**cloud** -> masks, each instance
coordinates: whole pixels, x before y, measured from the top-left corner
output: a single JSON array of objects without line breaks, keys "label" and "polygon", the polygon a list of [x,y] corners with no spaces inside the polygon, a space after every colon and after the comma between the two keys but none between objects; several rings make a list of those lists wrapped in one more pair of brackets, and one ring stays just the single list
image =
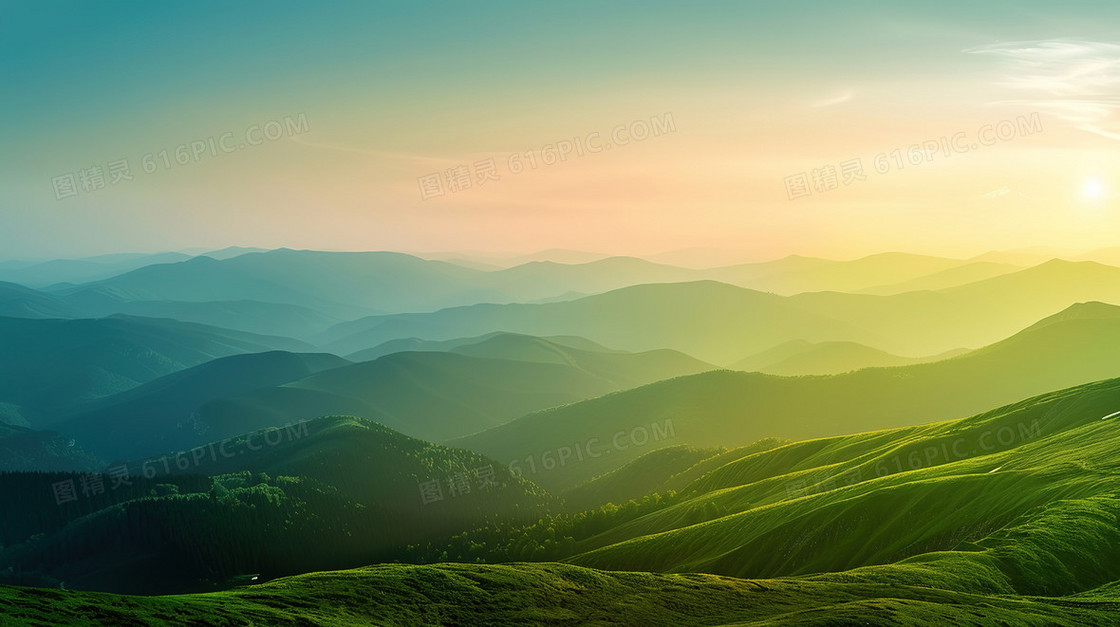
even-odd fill
[{"label": "cloud", "polygon": [[1007,187],[1002,187],[983,194],[982,193],[981,197],[987,199],[994,199],[1011,193],[1011,190]]},{"label": "cloud", "polygon": [[1024,98],[1013,102],[1024,103],[1045,110],[1082,130],[1120,141],[1120,44],[1070,40],[1040,40],[1036,41],[1000,43],[966,50],[967,53],[989,55],[1002,59],[1008,72],[997,84],[1024,93]]},{"label": "cloud", "polygon": [[850,101],[854,96],[854,92],[849,90],[833,97],[818,101],[815,101],[809,104],[810,107],[819,108],[835,106]]},{"label": "cloud", "polygon": [[292,137],[291,141],[305,146],[339,152],[361,154],[384,159],[424,164],[442,163],[448,160],[444,158],[422,155],[375,150],[318,142],[313,142],[300,137]]}]

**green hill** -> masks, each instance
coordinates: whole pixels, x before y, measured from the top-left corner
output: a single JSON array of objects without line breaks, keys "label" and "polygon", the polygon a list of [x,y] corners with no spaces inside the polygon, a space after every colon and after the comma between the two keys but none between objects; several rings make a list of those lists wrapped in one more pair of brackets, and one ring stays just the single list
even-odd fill
[{"label": "green hill", "polygon": [[[1120,364],[1113,358],[1120,343],[1120,308],[1102,309],[1115,315],[1105,318],[1100,307],[1074,307],[1062,318],[1033,326],[1005,340],[963,356],[932,363],[892,368],[874,368],[833,376],[787,378],[753,373],[721,371],[678,378],[578,403],[531,414],[486,432],[454,441],[454,445],[478,450],[507,463],[518,461],[517,467],[528,467],[533,480],[550,489],[563,490],[621,466],[654,449],[669,445],[740,446],[768,437],[802,439],[917,424],[928,421],[963,416],[1029,396],[1086,382],[1120,376]],[[559,456],[563,448],[567,464],[542,464],[541,453],[551,451],[551,459]],[[575,456],[576,447],[596,454]],[[1093,317],[1077,316],[1077,312],[1094,310]]]},{"label": "green hill", "polygon": [[447,309],[432,313],[370,317],[339,325],[314,339],[337,354],[346,354],[394,339],[412,337],[440,340],[477,336],[498,331],[537,336],[576,335],[620,350],[639,351],[671,348],[711,363],[724,364],[740,360],[742,356],[768,348],[776,342],[794,339],[817,341],[843,339],[876,345],[876,335],[830,318],[825,314],[808,312],[777,295],[752,291],[725,284],[704,282],[640,285],[566,302],[542,304],[479,305]]},{"label": "green hill", "polygon": [[1102,420],[1120,407],[1120,379],[1044,395],[960,421],[802,442],[748,456],[710,472],[684,490],[685,501],[589,539],[571,560],[582,565],[620,569],[703,572],[748,577],[768,577],[849,571],[846,576],[830,575],[817,578],[834,581],[921,582],[961,591],[1054,596],[1087,591],[1120,578],[1120,529],[1115,525],[1120,509],[1114,478],[1120,471],[1113,452],[1120,438],[1115,420]]},{"label": "green hill", "polygon": [[[456,348],[480,343],[503,334],[502,332],[494,332],[475,337],[458,338],[439,341],[410,338],[391,340],[374,347],[346,355],[349,360],[357,362],[374,360],[383,356],[399,352],[454,352]],[[567,347],[587,351],[604,353],[619,352],[627,352],[610,349],[589,340],[573,336],[553,336],[541,338],[547,341]]]},{"label": "green hill", "polygon": [[[108,458],[126,459],[157,451],[186,449],[203,443],[244,432],[235,425],[208,423],[199,411],[206,402],[285,384],[318,372],[351,364],[347,360],[327,354],[300,354],[275,351],[221,358],[165,376],[127,391],[91,402],[78,413],[57,424],[53,427],[75,438],[86,448]],[[127,432],[127,439],[119,436]]]},{"label": "green hill", "polygon": [[1021,266],[1003,263],[977,261],[947,269],[899,283],[878,286],[857,291],[861,293],[883,295],[898,294],[916,291],[935,291],[968,284],[1008,274],[1025,269]]},{"label": "green hill", "polygon": [[712,366],[673,351],[653,351],[646,353],[600,353],[578,350],[537,338],[501,335],[464,350],[488,357],[445,352],[403,352],[317,374],[282,386],[214,400],[198,409],[200,421],[222,426],[223,432],[238,432],[331,413],[363,415],[412,436],[438,442],[459,437],[505,423],[534,410],[567,404],[670,377],[711,370]]},{"label": "green hill", "polygon": [[823,291],[852,292],[887,284],[900,283],[962,266],[968,262],[960,260],[903,253],[883,253],[848,261],[838,261],[793,255],[773,261],[732,266],[705,271],[704,278],[715,280],[751,289],[785,295]]},{"label": "green hill", "polygon": [[51,469],[63,471],[91,471],[101,468],[104,462],[84,450],[72,439],[52,431],[37,431],[17,426],[0,423],[0,472]]},{"label": "green hill", "polygon": [[227,592],[159,597],[133,597],[95,593],[0,586],[0,608],[13,625],[76,624],[93,620],[103,624],[168,625],[263,625],[288,626],[323,624],[350,626],[448,624],[461,625],[587,624],[700,625],[946,625],[1105,625],[1113,623],[1119,598],[1115,588],[1104,588],[1090,596],[1046,598],[949,591],[921,585],[853,582],[830,582],[799,579],[747,580],[699,574],[664,574],[600,571],[560,564],[467,565],[443,564],[429,566],[381,565],[352,570],[306,574]]},{"label": "green hill", "polygon": [[1120,304],[1120,268],[1089,262],[1069,262],[1056,259],[1031,268],[981,281],[934,292],[913,292],[888,296],[831,293],[799,294],[789,300],[810,311],[824,313],[837,320],[866,329],[874,329],[884,341],[864,343],[892,353],[904,355],[930,355],[962,347],[979,347],[1009,335],[1044,317],[1055,314],[1078,302],[1097,301]]},{"label": "green hill", "polygon": [[709,281],[634,286],[571,301],[534,305],[518,304],[457,307],[430,313],[373,316],[337,325],[314,339],[337,354],[347,354],[401,338],[445,340],[503,331],[539,336],[575,335],[616,348],[633,351],[671,348],[719,365],[727,365],[789,340],[854,342],[901,356],[927,356],[991,343],[1080,301],[1120,302],[1120,268],[1085,262],[1075,263],[1056,260],[1032,268],[941,291],[923,291],[883,296],[834,292],[805,293],[784,297]]},{"label": "green hill", "polygon": [[17,406],[33,427],[49,426],[50,422],[81,403],[120,392],[165,375],[217,358],[237,354],[281,350],[313,352],[312,346],[290,339],[258,335],[168,320],[115,316],[110,318],[73,320],[0,318],[0,396],[0,401]]},{"label": "green hill", "polygon": [[132,253],[104,255],[77,259],[61,259],[42,262],[28,262],[9,267],[0,267],[0,281],[8,281],[37,288],[46,288],[66,283],[74,284],[105,279],[152,264],[177,262],[189,259],[190,255],[173,252],[152,254]]},{"label": "green hill", "polygon": [[74,309],[64,301],[46,293],[37,291],[14,283],[0,282],[0,316],[18,318],[69,318],[75,315]]},{"label": "green hill", "polygon": [[305,306],[245,300],[197,302],[149,301],[122,301],[114,300],[95,306],[87,306],[83,312],[88,316],[121,314],[157,318],[168,318],[240,331],[296,338],[308,338],[340,322],[339,319]]},{"label": "green hill", "polygon": [[638,499],[652,492],[656,492],[673,477],[682,473],[706,460],[719,457],[728,450],[720,447],[701,448],[681,445],[666,447],[646,454],[618,469],[598,477],[563,494],[568,511],[582,511],[597,508],[607,502],[622,503],[632,499]]},{"label": "green hill", "polygon": [[870,367],[889,367],[934,361],[963,354],[968,351],[955,351],[926,358],[908,358],[895,355],[853,342],[828,342],[812,343],[795,340],[774,347],[733,364],[732,369],[746,371],[754,371],[787,376],[837,374]]},{"label": "green hill", "polygon": [[[51,488],[61,479],[85,485],[85,475],[0,474],[0,485],[10,501],[4,514],[37,534],[6,538],[0,550],[0,581],[52,586],[63,580],[71,588],[142,593],[179,592],[220,588],[243,573],[260,573],[267,578],[327,568],[347,567],[379,561],[410,544],[468,530],[492,519],[531,521],[549,510],[552,499],[533,484],[510,475],[504,467],[473,452],[446,448],[403,436],[377,424],[357,418],[333,417],[232,438],[176,455],[136,461],[128,465],[130,485],[117,486],[104,477],[103,491],[92,495],[80,490],[73,502],[54,503]],[[50,528],[27,527],[26,520],[53,521]],[[150,493],[137,495],[134,483],[149,486]]]}]

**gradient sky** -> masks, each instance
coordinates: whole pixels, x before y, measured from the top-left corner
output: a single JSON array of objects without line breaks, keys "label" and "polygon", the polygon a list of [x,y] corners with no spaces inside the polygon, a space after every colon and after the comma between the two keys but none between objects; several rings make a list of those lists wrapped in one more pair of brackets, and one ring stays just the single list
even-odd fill
[{"label": "gradient sky", "polygon": [[[0,258],[49,257],[235,245],[350,250],[527,252],[559,247],[629,255],[705,247],[740,250],[747,259],[797,253],[841,258],[894,249],[957,256],[1030,245],[1084,250],[1120,244],[1120,3],[943,2],[927,7],[891,2],[290,3],[284,2],[57,3],[0,1]],[[675,131],[513,174],[508,156],[525,152],[597,132],[605,145],[615,127],[669,114]],[[422,198],[419,179],[466,165],[471,187]],[[307,130],[249,146],[248,129],[303,115]],[[956,136],[967,151],[912,152],[911,145]],[[133,179],[111,183],[107,164],[127,159]],[[101,167],[104,188],[82,190],[81,171]],[[865,180],[842,181],[839,164],[859,159]],[[475,164],[490,158],[500,178],[478,185]],[[803,173],[812,194],[790,200],[790,180]],[[211,154],[208,142],[225,134],[232,152]],[[76,195],[60,194],[67,176],[74,176]],[[985,146],[997,127],[1015,134]],[[197,159],[187,154],[194,141],[207,146]],[[1017,119],[1033,120],[1028,132],[1015,126]],[[838,171],[832,190],[828,166]]]}]

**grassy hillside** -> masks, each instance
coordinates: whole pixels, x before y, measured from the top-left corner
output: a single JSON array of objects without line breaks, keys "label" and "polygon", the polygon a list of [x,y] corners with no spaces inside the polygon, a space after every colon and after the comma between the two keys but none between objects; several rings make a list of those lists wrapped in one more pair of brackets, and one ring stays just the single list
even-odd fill
[{"label": "grassy hillside", "polygon": [[[836,435],[857,430],[875,430],[968,415],[1029,396],[1086,382],[1120,376],[1120,366],[1113,357],[1120,342],[1120,307],[1073,307],[1061,317],[1036,325],[994,345],[949,360],[896,368],[875,368],[834,376],[785,378],[754,373],[714,372],[669,380],[564,407],[534,413],[489,431],[455,441],[455,445],[478,450],[505,462],[530,459],[531,479],[550,489],[563,490],[621,466],[654,449],[669,445],[740,446],[768,437],[799,439]],[[556,459],[566,447],[566,464],[541,462],[543,452]],[[575,456],[575,448],[583,448],[585,455]]]},{"label": "grassy hillside", "polygon": [[670,446],[649,453],[618,469],[598,477],[563,494],[568,511],[582,511],[597,508],[606,503],[624,503],[632,499],[638,499],[652,492],[658,492],[671,478],[696,466],[705,460],[715,458],[728,451],[723,447],[702,448],[687,446]]},{"label": "grassy hillside", "polygon": [[1120,578],[1120,506],[1114,479],[1120,468],[1112,452],[1120,441],[1115,420],[1102,420],[1120,407],[1120,379],[1041,396],[961,421],[796,443],[742,458],[702,476],[682,492],[683,502],[616,528],[577,547],[574,563],[619,569],[704,572],[749,577],[770,577],[856,570],[851,577],[900,582],[934,581],[937,586],[1009,594],[1063,595],[1088,590]]},{"label": "grassy hillside", "polygon": [[825,582],[797,579],[747,580],[707,575],[682,575],[599,571],[559,564],[466,565],[444,564],[428,566],[382,565],[353,570],[302,575],[226,592],[162,597],[130,597],[86,592],[0,587],[0,609],[13,625],[102,623],[109,624],[305,625],[309,624],[360,625],[484,624],[489,625],[563,624],[784,625],[1014,624],[1033,625],[1108,625],[1115,617],[1119,600],[1115,588],[1104,588],[1088,597],[1028,598],[938,589],[920,585],[852,582]]}]

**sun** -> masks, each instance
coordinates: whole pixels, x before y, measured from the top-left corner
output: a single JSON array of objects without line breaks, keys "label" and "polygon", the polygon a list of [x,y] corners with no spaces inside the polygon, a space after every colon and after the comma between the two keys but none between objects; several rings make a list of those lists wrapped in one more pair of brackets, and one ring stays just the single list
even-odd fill
[{"label": "sun", "polygon": [[1082,188],[1082,195],[1086,198],[1092,200],[1103,198],[1105,194],[1105,189],[1099,180],[1095,179],[1089,179],[1084,184]]}]

